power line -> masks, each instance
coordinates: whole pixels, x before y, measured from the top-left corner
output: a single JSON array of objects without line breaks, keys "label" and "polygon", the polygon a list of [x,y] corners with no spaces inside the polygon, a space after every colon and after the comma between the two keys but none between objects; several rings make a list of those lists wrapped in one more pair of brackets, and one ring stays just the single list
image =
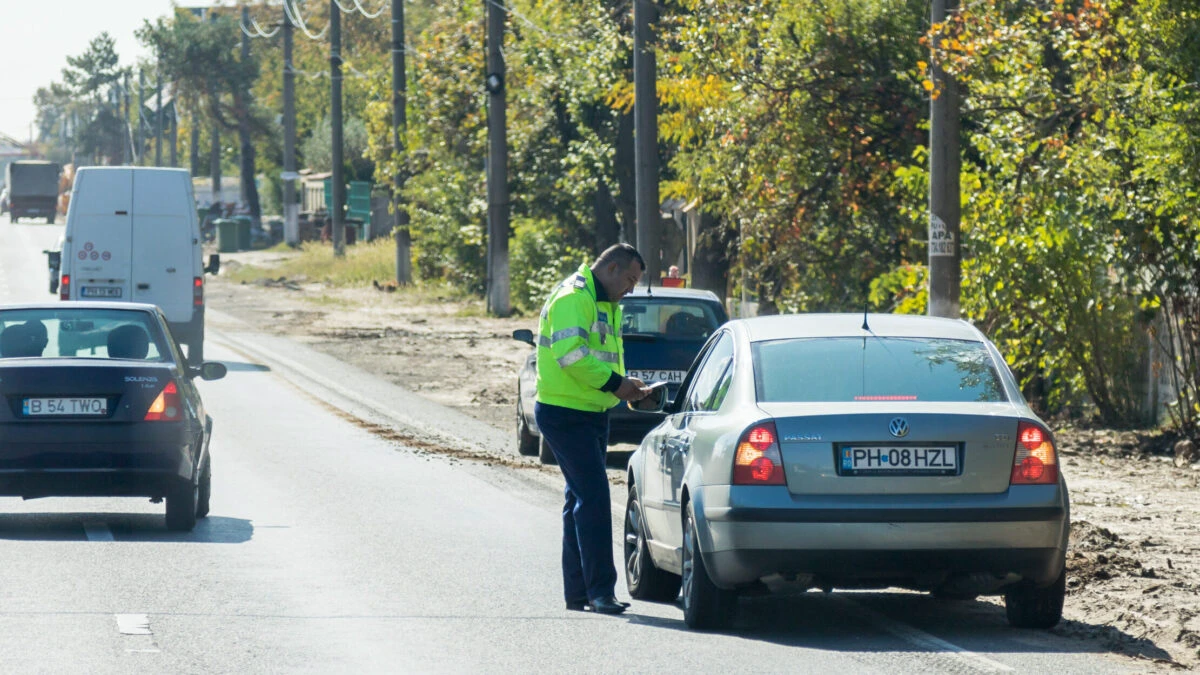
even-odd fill
[{"label": "power line", "polygon": [[387,3],[382,4],[379,10],[373,14],[367,12],[359,0],[354,0],[354,3],[357,10],[361,15],[369,19],[374,19],[381,15],[388,7]]},{"label": "power line", "polygon": [[283,0],[283,5],[287,19],[291,22],[293,26],[301,29],[309,39],[318,41],[322,40],[329,28],[329,23],[320,33],[315,34],[310,31],[304,21],[298,7],[293,7],[291,3],[295,0]]},{"label": "power line", "polygon": [[271,38],[278,34],[283,25],[276,26],[274,31],[268,33],[261,27],[253,17],[250,17],[251,25],[254,31],[253,34],[239,19],[239,26],[244,34],[252,38]]}]

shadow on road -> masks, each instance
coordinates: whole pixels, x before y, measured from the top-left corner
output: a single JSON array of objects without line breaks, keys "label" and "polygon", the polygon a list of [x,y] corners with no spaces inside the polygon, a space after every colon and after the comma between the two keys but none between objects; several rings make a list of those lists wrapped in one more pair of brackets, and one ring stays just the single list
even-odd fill
[{"label": "shadow on road", "polygon": [[[864,635],[893,634],[888,625],[915,628],[970,652],[998,654],[1114,654],[1163,663],[1174,663],[1169,653],[1150,640],[1134,636],[1111,626],[1066,619],[1049,631],[1017,629],[1008,626],[1002,602],[973,601],[957,602],[939,600],[925,594],[901,592],[841,593],[826,594],[813,591],[807,593],[740,598],[736,623],[724,635],[785,646],[853,652],[870,651],[923,652],[929,648],[898,637],[893,640],[863,640]],[[690,632],[683,620],[681,605],[678,620],[638,614],[639,601],[622,617],[632,623],[657,628]]]},{"label": "shadow on road", "polygon": [[0,540],[29,541],[89,541],[89,529],[103,537],[108,533],[114,542],[168,542],[226,544],[238,544],[250,541],[254,533],[254,527],[250,520],[221,516],[212,516],[199,520],[194,530],[190,532],[167,531],[163,514],[102,513],[43,513],[0,514]]}]

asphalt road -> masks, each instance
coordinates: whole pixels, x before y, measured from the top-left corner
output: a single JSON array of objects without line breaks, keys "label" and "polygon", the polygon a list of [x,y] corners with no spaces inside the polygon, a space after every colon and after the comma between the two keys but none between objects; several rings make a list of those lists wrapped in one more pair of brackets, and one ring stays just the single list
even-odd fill
[{"label": "asphalt road", "polygon": [[[484,448],[509,446],[507,437],[359,371],[285,340],[258,335],[213,309],[208,357],[228,364],[228,378],[200,385],[214,423],[212,513],[190,534],[170,533],[162,523],[162,507],[137,499],[0,499],[0,672],[667,672],[1027,672],[1092,673],[1144,671],[1147,666],[1105,653],[1101,643],[1071,638],[1079,623],[1051,633],[1008,629],[1000,605],[988,602],[946,603],[915,593],[820,593],[743,599],[736,628],[721,634],[689,632],[674,605],[637,602],[624,617],[606,617],[563,610],[559,574],[561,479],[537,468],[465,460],[394,439],[420,434]],[[54,243],[61,227],[9,223],[0,221],[0,301],[49,301],[43,249]],[[613,508],[619,515],[625,491],[616,487]]]}]

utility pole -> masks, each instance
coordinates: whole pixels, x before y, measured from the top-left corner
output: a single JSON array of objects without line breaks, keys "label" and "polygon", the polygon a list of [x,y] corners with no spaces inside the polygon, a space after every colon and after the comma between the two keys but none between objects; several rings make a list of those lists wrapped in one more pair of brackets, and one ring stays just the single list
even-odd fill
[{"label": "utility pole", "polygon": [[661,222],[658,177],[656,62],[652,24],[658,16],[653,0],[634,0],[634,43],[633,62],[634,66],[635,166],[635,182],[637,247],[646,262],[645,279],[648,286],[660,279],[661,269],[659,234]]},{"label": "utility pole", "polygon": [[[222,201],[221,174],[221,159],[220,132],[219,122],[214,121],[211,132],[212,140],[210,159],[210,173],[212,185],[213,205],[215,206]],[[223,218],[223,211],[217,215]]]},{"label": "utility pole", "polygon": [[138,76],[138,98],[139,111],[136,117],[136,149],[134,155],[134,164],[141,165],[144,158],[145,146],[144,130],[145,92],[145,79],[144,70],[139,67]]},{"label": "utility pole", "polygon": [[[936,55],[931,59],[934,94],[931,104],[930,125],[930,173],[928,253],[929,278],[928,315],[955,319],[960,317],[961,264],[960,231],[960,195],[959,100],[956,82],[945,73]],[[931,20],[933,25],[945,24],[947,12],[955,7],[956,0],[932,0]]]},{"label": "utility pole", "polygon": [[282,27],[283,35],[284,64],[283,71],[283,107],[284,145],[283,168],[284,173],[283,188],[284,238],[288,246],[298,246],[300,242],[299,238],[298,219],[299,208],[295,181],[296,169],[295,147],[296,137],[294,74],[293,65],[293,27],[285,7]]},{"label": "utility pole", "polygon": [[127,148],[127,152],[125,152],[125,162],[129,164],[136,164],[137,159],[134,150],[130,124],[131,96],[129,71],[125,70],[123,80],[124,125],[123,134],[123,147]]},{"label": "utility pole", "polygon": [[163,135],[164,115],[162,103],[162,87],[161,56],[159,56],[159,60],[156,64],[156,103],[157,109],[155,129],[155,167],[162,167],[162,149]]},{"label": "utility pole", "polygon": [[172,99],[172,107],[171,116],[169,156],[169,166],[174,167],[178,167],[178,113],[176,100]]},{"label": "utility pole", "polygon": [[200,169],[199,157],[200,149],[200,142],[199,117],[194,110],[189,110],[190,131],[189,162],[190,173],[194,176],[199,175]]},{"label": "utility pole", "polygon": [[332,173],[331,181],[332,197],[331,229],[335,257],[344,257],[344,223],[345,185],[343,174],[343,137],[341,51],[341,34],[340,9],[336,0],[330,0],[330,36],[331,46],[330,59],[331,81]]},{"label": "utility pole", "polygon": [[487,12],[487,70],[485,85],[488,92],[488,134],[489,138],[487,168],[488,220],[488,311],[497,316],[507,316],[511,313],[510,302],[508,253],[509,197],[507,178],[507,148],[505,82],[506,69],[502,52],[505,16],[496,2],[484,0]]},{"label": "utility pole", "polygon": [[[405,150],[404,141],[406,130],[406,81],[404,0],[392,0],[392,55],[393,77],[393,149],[396,157],[402,157]],[[395,215],[393,235],[395,242],[395,279],[398,284],[410,284],[412,280],[411,255],[411,242],[408,214],[403,203],[402,192],[406,179],[406,160],[398,167],[394,177],[393,196],[392,202]]]}]

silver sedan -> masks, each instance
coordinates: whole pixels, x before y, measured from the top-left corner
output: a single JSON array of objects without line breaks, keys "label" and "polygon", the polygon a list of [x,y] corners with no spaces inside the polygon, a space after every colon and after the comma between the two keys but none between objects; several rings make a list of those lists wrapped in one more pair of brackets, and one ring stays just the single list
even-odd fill
[{"label": "silver sedan", "polygon": [[1049,628],[1060,621],[1065,591],[1065,557],[1069,531],[1069,500],[1050,429],[1028,406],[1001,354],[975,327],[963,321],[899,315],[812,314],[730,321],[707,342],[687,375],[676,400],[642,407],[666,406],[667,418],[649,433],[629,461],[624,563],[630,595],[639,599],[671,601],[681,593],[686,623],[693,628],[720,628],[733,619],[738,591],[750,587],[774,589],[907,587],[955,599],[1003,593],[1009,622],[1018,627]]}]

